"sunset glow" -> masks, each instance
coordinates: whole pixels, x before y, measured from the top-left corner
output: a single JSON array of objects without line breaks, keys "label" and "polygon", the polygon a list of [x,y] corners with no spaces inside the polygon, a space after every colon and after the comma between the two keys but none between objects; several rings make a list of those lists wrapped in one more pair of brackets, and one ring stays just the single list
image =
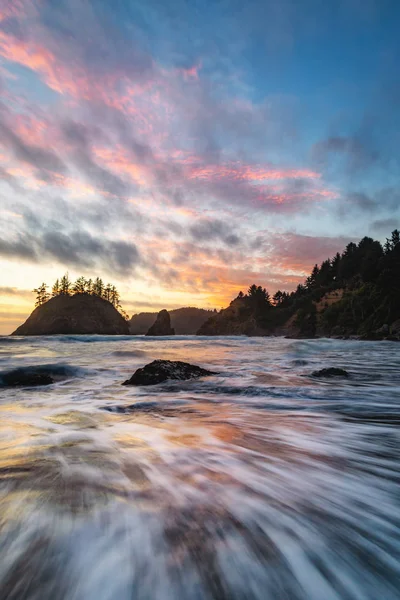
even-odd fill
[{"label": "sunset glow", "polygon": [[[379,238],[398,225],[399,197],[397,165],[392,157],[399,117],[396,86],[397,36],[385,7],[373,21],[356,2],[344,3],[334,16],[323,4],[311,12],[285,1],[281,17],[273,10],[267,19],[262,3],[252,2],[245,11],[224,9],[219,3],[197,17],[179,3],[174,13],[157,2],[146,17],[141,3],[131,2],[129,10],[102,2],[4,0],[0,9],[0,194],[2,209],[0,248],[0,333],[8,333],[29,314],[33,305],[32,288],[67,270],[71,276],[96,274],[117,283],[127,312],[192,305],[219,309],[255,281],[274,293],[278,288],[293,290],[314,264],[342,249],[349,240],[369,233]],[[347,60],[335,65],[332,48],[345,48]],[[311,51],[304,43],[304,30],[312,41]],[[326,63],[316,61],[323,49]],[[355,73],[360,74],[356,90],[353,84]]]}]

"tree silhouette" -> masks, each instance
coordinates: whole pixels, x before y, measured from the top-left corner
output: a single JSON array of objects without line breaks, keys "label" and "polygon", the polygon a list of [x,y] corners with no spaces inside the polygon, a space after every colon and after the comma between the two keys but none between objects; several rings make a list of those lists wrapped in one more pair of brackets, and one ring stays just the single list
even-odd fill
[{"label": "tree silhouette", "polygon": [[120,299],[119,294],[115,286],[112,286],[111,289],[111,302],[115,308],[119,308],[120,306]]},{"label": "tree silhouette", "polygon": [[72,289],[75,295],[76,294],[82,294],[86,293],[86,279],[82,276],[80,276],[75,282]]},{"label": "tree silhouette", "polygon": [[102,278],[97,277],[94,282],[93,287],[93,294],[98,296],[101,297],[103,296],[104,285],[102,280],[100,279]]},{"label": "tree silhouette", "polygon": [[47,285],[43,282],[39,287],[34,289],[33,292],[37,294],[36,295],[35,307],[39,306],[47,302],[50,297],[47,291]]},{"label": "tree silhouette", "polygon": [[311,289],[317,284],[317,282],[319,274],[319,268],[317,264],[316,263],[310,275],[306,280],[305,287],[310,290]]},{"label": "tree silhouette", "polygon": [[93,292],[93,282],[91,278],[90,278],[86,281],[85,290],[86,293],[91,295]]},{"label": "tree silhouette", "polygon": [[273,296],[272,301],[273,299],[273,303],[275,306],[279,306],[281,304],[282,300],[282,293],[279,289]]},{"label": "tree silhouette", "polygon": [[63,295],[70,295],[71,284],[68,273],[64,274],[60,281],[60,294]]},{"label": "tree silhouette", "polygon": [[60,286],[59,279],[57,279],[53,285],[52,288],[52,297],[58,296],[60,293]]},{"label": "tree silhouette", "polygon": [[254,284],[249,287],[248,292],[248,296],[261,304],[264,303],[268,305],[270,305],[270,298],[269,294],[266,289],[261,287],[262,286],[257,286]]},{"label": "tree silhouette", "polygon": [[108,283],[103,290],[103,298],[108,301],[110,302],[111,300],[111,291],[112,287],[110,283]]},{"label": "tree silhouette", "polygon": [[400,242],[400,232],[396,229],[392,232],[391,239],[391,244],[393,250]]},{"label": "tree silhouette", "polygon": [[[51,297],[55,297],[61,295],[80,295],[84,294],[91,295],[95,295],[111,303],[127,321],[130,318],[122,308],[120,302],[120,296],[116,287],[109,283],[105,286],[102,279],[98,277],[93,281],[93,279],[87,279],[82,276],[78,277],[72,285],[67,272],[61,279],[57,279],[53,285]],[[44,283],[33,291],[37,294],[35,307],[41,305],[50,300],[50,296],[47,292],[47,285]]]}]

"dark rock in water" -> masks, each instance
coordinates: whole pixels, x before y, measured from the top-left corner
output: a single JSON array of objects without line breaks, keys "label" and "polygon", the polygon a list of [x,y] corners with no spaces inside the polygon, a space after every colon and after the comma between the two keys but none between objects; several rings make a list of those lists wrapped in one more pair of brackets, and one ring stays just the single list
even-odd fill
[{"label": "dark rock in water", "polygon": [[27,335],[87,334],[116,335],[129,335],[129,324],[114,307],[110,302],[97,296],[86,294],[76,294],[72,296],[66,295],[56,296],[35,309],[24,324],[14,331],[13,335]]},{"label": "dark rock in water", "polygon": [[6,387],[21,387],[42,386],[54,383],[54,379],[49,374],[21,369],[15,369],[15,370],[4,373],[0,376],[0,385]]},{"label": "dark rock in water", "polygon": [[322,378],[343,377],[347,378],[349,377],[349,373],[343,369],[330,367],[332,368],[326,368],[316,371],[315,371],[310,375],[313,377]]},{"label": "dark rock in water", "polygon": [[13,387],[36,386],[47,385],[67,379],[77,375],[79,371],[76,367],[60,364],[47,364],[43,365],[38,365],[21,367],[7,371],[0,372],[0,387]]},{"label": "dark rock in water", "polygon": [[146,336],[166,336],[175,335],[175,331],[171,326],[170,316],[167,310],[164,309],[159,312],[155,322],[149,329],[146,334]]},{"label": "dark rock in water", "polygon": [[156,360],[144,367],[137,369],[131,378],[123,383],[123,385],[153,385],[164,382],[168,380],[184,380],[217,374],[195,365],[179,361]]}]

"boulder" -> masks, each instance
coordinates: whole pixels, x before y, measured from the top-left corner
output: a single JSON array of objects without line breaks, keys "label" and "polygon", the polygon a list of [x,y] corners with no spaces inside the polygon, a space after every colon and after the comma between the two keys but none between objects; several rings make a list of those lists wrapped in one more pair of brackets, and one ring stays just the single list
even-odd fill
[{"label": "boulder", "polygon": [[171,328],[171,323],[170,316],[167,310],[164,309],[159,312],[155,321],[153,325],[149,329],[146,334],[146,336],[166,336],[175,335],[175,332],[173,328]]},{"label": "boulder", "polygon": [[155,385],[170,380],[187,380],[217,374],[195,365],[180,361],[156,360],[141,368],[137,369],[130,379],[125,381],[122,385],[144,385],[142,386]]},{"label": "boulder", "polygon": [[326,368],[316,371],[314,371],[311,375],[312,377],[321,378],[343,377],[347,378],[349,377],[349,373],[343,369],[339,368],[329,367],[331,368]]},{"label": "boulder", "polygon": [[66,295],[60,295],[53,298],[36,308],[25,322],[11,335],[20,335],[24,336],[37,335],[82,334],[119,335],[129,335],[129,324],[109,301],[94,295],[84,294],[76,294],[72,296]]}]

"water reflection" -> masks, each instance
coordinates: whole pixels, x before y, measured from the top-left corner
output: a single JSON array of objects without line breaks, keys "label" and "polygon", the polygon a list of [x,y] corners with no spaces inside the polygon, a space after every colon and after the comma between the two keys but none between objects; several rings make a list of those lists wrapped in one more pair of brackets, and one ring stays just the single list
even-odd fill
[{"label": "water reflection", "polygon": [[[19,341],[20,353],[6,352],[7,368],[36,364],[38,355],[59,354],[61,363],[77,367],[72,377],[45,389],[0,391],[0,598],[15,600],[202,599],[375,600],[400,598],[399,431],[398,393],[400,357],[394,345],[256,339],[145,341],[137,339],[82,341],[56,339]],[[222,375],[207,381],[167,384],[150,389],[127,389],[119,384],[139,365],[166,356],[220,369]],[[313,381],[307,374],[325,364],[347,367],[356,377],[345,383]],[[361,386],[354,383],[370,372]]]}]

